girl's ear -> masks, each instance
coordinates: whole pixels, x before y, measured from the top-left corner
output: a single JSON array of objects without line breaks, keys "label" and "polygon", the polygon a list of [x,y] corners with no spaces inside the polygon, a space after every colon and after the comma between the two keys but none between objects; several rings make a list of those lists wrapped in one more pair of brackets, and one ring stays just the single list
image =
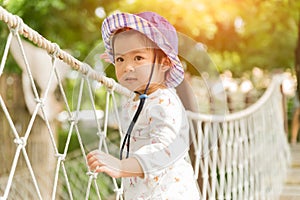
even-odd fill
[{"label": "girl's ear", "polygon": [[170,59],[166,57],[165,56],[162,60],[162,70],[165,71],[169,70],[170,69],[172,65]]}]

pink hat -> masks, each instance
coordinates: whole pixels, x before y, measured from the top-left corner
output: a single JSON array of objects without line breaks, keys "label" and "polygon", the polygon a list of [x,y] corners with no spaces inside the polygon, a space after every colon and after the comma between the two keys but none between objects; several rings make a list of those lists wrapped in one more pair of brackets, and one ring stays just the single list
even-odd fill
[{"label": "pink hat", "polygon": [[109,55],[112,62],[114,62],[113,57],[113,50],[111,44],[111,40],[114,33],[118,30],[127,27],[140,32],[146,36],[158,46],[168,57],[173,64],[169,71],[166,75],[166,85],[169,87],[175,87],[179,85],[182,81],[184,77],[184,71],[181,63],[178,57],[178,39],[177,34],[175,29],[166,19],[159,15],[153,12],[143,12],[138,14],[120,13],[113,14],[107,17],[104,21],[102,25],[102,36],[104,43],[106,49]]}]

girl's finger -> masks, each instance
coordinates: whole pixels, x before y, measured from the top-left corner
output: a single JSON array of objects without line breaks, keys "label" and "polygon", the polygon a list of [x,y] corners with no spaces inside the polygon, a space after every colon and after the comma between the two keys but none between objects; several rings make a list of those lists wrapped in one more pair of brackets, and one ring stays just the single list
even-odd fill
[{"label": "girl's finger", "polygon": [[96,159],[99,154],[99,151],[97,150],[93,150],[95,151],[91,151],[91,152],[87,154],[87,158],[88,160],[91,159]]},{"label": "girl's finger", "polygon": [[95,172],[100,173],[101,172],[105,172],[105,166],[99,167],[101,166],[98,166],[95,168]]},{"label": "girl's finger", "polygon": [[93,171],[97,169],[98,167],[99,169],[99,165],[96,164],[98,163],[93,163],[95,164],[90,165],[89,168],[92,172]]},{"label": "girl's finger", "polygon": [[89,159],[93,157],[96,153],[95,151],[91,151],[91,152],[87,154],[87,159]]},{"label": "girl's finger", "polygon": [[98,159],[96,155],[92,154],[89,154],[87,157],[87,161],[89,166],[91,167],[92,166],[96,164],[94,163],[99,164],[100,164]]},{"label": "girl's finger", "polygon": [[90,162],[89,165],[90,170],[96,170],[100,167],[105,166],[100,162],[97,161],[99,160],[94,160],[94,162]]}]

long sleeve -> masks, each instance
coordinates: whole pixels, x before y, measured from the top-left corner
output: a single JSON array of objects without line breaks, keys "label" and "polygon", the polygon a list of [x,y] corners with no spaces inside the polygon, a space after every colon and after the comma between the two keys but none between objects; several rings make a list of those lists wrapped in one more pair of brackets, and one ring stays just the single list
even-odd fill
[{"label": "long sleeve", "polygon": [[[131,154],[133,157],[137,158],[141,165],[144,171],[145,177],[152,175],[156,175],[161,173],[161,170],[165,169],[173,164],[177,160],[185,155],[188,150],[189,146],[188,133],[188,127],[186,119],[185,112],[177,98],[173,97],[165,96],[161,96],[156,99],[152,99],[152,102],[148,104],[147,108],[145,110],[145,123],[149,125],[144,131],[149,131],[149,137],[147,142],[137,150]],[[142,138],[145,135],[141,135]]]}]

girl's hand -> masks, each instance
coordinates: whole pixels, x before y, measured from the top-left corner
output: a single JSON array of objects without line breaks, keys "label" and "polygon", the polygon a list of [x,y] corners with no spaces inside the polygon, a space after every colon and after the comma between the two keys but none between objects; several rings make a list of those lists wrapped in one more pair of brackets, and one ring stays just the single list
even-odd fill
[{"label": "girl's hand", "polygon": [[121,160],[118,159],[110,155],[98,150],[94,150],[87,155],[87,159],[90,170],[99,173],[99,172],[103,172],[114,178],[127,177],[138,177],[142,178],[144,177],[144,173],[142,168],[139,162],[134,158],[129,158]]},{"label": "girl's hand", "polygon": [[110,155],[98,150],[94,150],[87,155],[87,159],[90,170],[96,172],[103,172],[114,178],[120,178],[121,176],[121,161],[118,159]]}]

